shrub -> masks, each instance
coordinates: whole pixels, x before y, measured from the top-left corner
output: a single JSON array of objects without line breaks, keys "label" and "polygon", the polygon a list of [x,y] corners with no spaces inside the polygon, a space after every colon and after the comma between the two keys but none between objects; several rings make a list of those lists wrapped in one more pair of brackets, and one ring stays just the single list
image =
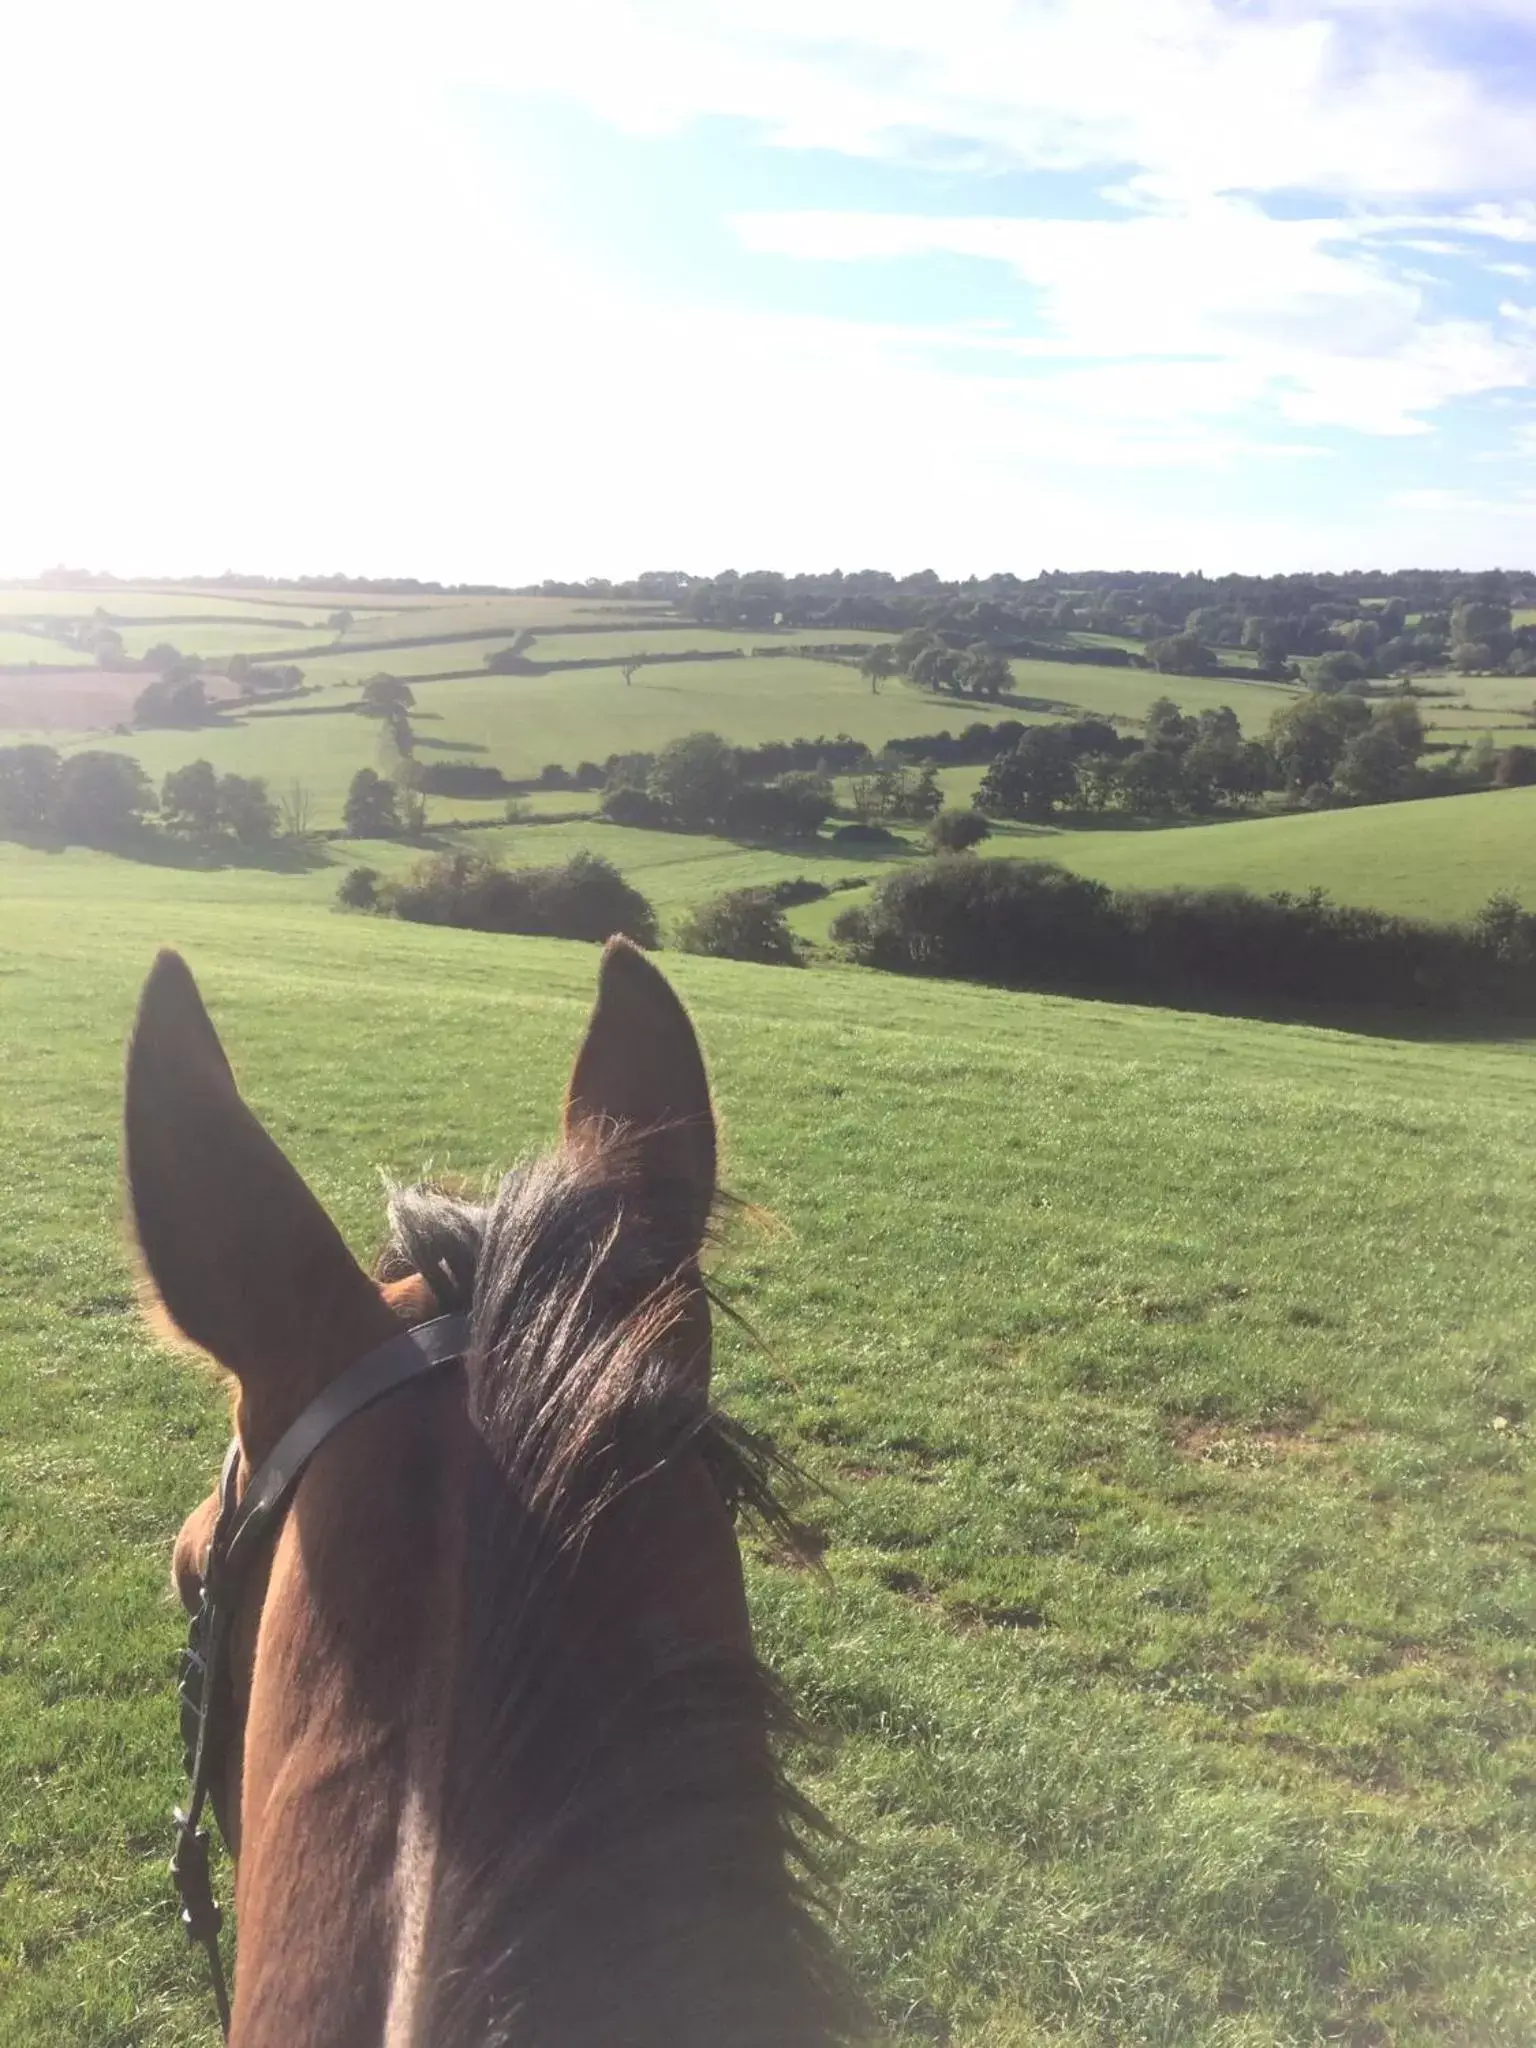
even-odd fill
[{"label": "shrub", "polygon": [[507,794],[508,784],[501,770],[494,766],[460,762],[413,762],[409,772],[410,786],[423,793],[468,799],[493,798]]},{"label": "shrub", "polygon": [[935,852],[964,852],[985,840],[992,833],[989,821],[974,809],[957,807],[943,810],[934,820],[928,832],[929,843]]},{"label": "shrub", "polygon": [[832,935],[861,963],[903,971],[990,980],[1029,988],[1104,989],[1125,996],[1162,999],[1219,998],[1271,1003],[1536,1013],[1536,919],[1503,899],[1490,905],[1474,926],[1431,925],[1331,902],[1321,893],[1257,897],[1238,889],[1118,892],[1041,862],[945,861],[902,870],[879,884],[869,902],[835,920]]},{"label": "shrub", "polygon": [[907,843],[900,835],[879,824],[862,822],[847,824],[836,828],[829,836],[832,846],[879,847],[904,848]]},{"label": "shrub", "polygon": [[344,829],[352,837],[375,838],[392,836],[400,830],[398,794],[394,784],[382,777],[374,769],[364,768],[357,771],[350,784],[343,812]]},{"label": "shrub", "polygon": [[420,861],[405,879],[384,891],[385,906],[406,920],[495,932],[553,936],[598,941],[620,932],[647,948],[658,943],[657,921],[651,905],[607,860],[583,850],[559,867],[510,869],[485,856],[456,850]]},{"label": "shrub", "polygon": [[683,951],[757,963],[790,966],[801,964],[795,941],[771,889],[748,887],[722,893],[698,907],[680,928],[678,939]]},{"label": "shrub", "polygon": [[371,912],[379,907],[379,871],[369,866],[355,866],[348,870],[338,885],[337,900],[342,907]]},{"label": "shrub", "polygon": [[68,841],[97,846],[110,846],[133,834],[156,804],[153,788],[139,763],[131,757],[102,750],[88,750],[62,759],[55,806],[54,828]]},{"label": "shrub", "polygon": [[782,880],[767,887],[766,892],[774,903],[781,908],[787,908],[823,899],[831,893],[827,885],[807,877],[801,876]]},{"label": "shrub", "polygon": [[627,786],[606,790],[600,805],[601,814],[614,824],[650,829],[664,829],[671,823],[666,807],[645,790]]}]

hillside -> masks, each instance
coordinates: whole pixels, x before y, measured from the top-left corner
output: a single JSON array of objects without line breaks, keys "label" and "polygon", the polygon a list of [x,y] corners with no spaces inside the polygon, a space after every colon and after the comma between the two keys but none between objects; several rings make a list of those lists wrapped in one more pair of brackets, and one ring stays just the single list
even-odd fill
[{"label": "hillside", "polygon": [[[1535,2016],[1520,1920],[1519,1743],[1529,1703],[1522,1463],[1536,1321],[1524,1250],[1536,1229],[1536,1063],[1528,1049],[1439,1047],[839,974],[791,974],[668,957],[706,1042],[726,1123],[730,1186],[779,1220],[769,1233],[737,1229],[722,1277],[771,1350],[722,1331],[721,1391],[833,1488],[804,1509],[827,1542],[820,1579],[748,1546],[762,1647],[834,1744],[796,1767],[846,1833],[842,1937],[900,2041],[1230,2044],[1234,2000],[1253,2039],[1527,2039]],[[0,1551],[8,1640],[24,1647],[0,1675],[0,1804],[26,1848],[0,1906],[5,2042],[134,2040],[174,2048],[206,2035],[205,1995],[164,1906],[164,1819],[176,1782],[165,1556],[180,1515],[211,1481],[228,1423],[219,1389],[138,1329],[119,1228],[116,1140],[122,1033],[152,948],[170,938],[187,949],[248,1088],[362,1251],[379,1231],[378,1169],[480,1174],[546,1139],[592,985],[593,949],[349,920],[294,897],[288,877],[138,868],[13,854],[4,867],[8,1048],[0,1089],[10,1152],[0,1203],[0,1512],[27,1540]]]},{"label": "hillside", "polygon": [[1536,787],[1463,796],[1162,830],[1016,833],[991,841],[991,849],[1008,856],[1049,858],[1120,887],[1238,886],[1257,891],[1324,889],[1340,900],[1435,920],[1469,916],[1497,890],[1509,890],[1536,909]]}]

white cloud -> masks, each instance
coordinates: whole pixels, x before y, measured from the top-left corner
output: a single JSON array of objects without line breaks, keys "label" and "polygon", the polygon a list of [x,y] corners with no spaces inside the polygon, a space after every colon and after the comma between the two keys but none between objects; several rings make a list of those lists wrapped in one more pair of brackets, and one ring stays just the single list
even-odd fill
[{"label": "white cloud", "polygon": [[1384,434],[1421,432],[1427,417],[1452,399],[1536,382],[1536,345],[1496,336],[1485,323],[1427,316],[1423,292],[1385,268],[1360,223],[1273,219],[1249,202],[1221,199],[1181,212],[1109,220],[1069,221],[803,213],[743,216],[736,225],[749,248],[822,261],[870,260],[946,252],[1004,264],[1037,293],[1045,341],[1021,346],[1027,354],[1120,361],[1145,387],[1145,411],[1158,414],[1172,393],[1144,367],[1149,360],[1181,359],[1196,367],[1183,403],[1199,412],[1267,403],[1289,420]]},{"label": "white cloud", "polygon": [[[1319,469],[1319,427],[1405,435],[1456,398],[1530,383],[1532,346],[1522,327],[1451,318],[1392,263],[1394,239],[1515,252],[1536,243],[1536,145],[1517,93],[1436,61],[1410,8],[1119,0],[570,0],[539,10],[454,0],[265,7],[259,36],[240,12],[165,0],[150,11],[60,1],[0,18],[7,115],[0,132],[0,569],[64,558],[127,569],[336,568],[494,578],[630,569],[648,561],[877,561],[945,567],[1116,559],[1273,567],[1415,552],[1413,506],[1395,507],[1365,543],[1349,523],[1245,515],[1268,481]],[[1113,219],[1085,222],[758,215],[742,225],[753,246],[847,262],[957,247],[1008,267],[1036,324],[860,323],[731,310],[597,275],[565,242],[539,191],[491,188],[449,110],[464,85],[577,99],[630,132],[671,131],[709,113],[746,117],[770,138],[856,154],[1068,169],[1120,193]],[[1239,194],[1292,186],[1336,195],[1349,219],[1280,221]],[[1499,529],[1491,500],[1455,532],[1474,557]]]}]

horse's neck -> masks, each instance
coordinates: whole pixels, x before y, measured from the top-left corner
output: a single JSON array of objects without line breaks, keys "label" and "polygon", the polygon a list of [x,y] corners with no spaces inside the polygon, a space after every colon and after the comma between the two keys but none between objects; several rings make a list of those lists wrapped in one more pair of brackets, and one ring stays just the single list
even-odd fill
[{"label": "horse's neck", "polygon": [[244,1748],[234,2041],[241,2048],[339,2048],[409,2041],[432,1882],[433,1828],[442,1771],[447,1688],[453,1671],[462,1523],[450,1508],[454,1429],[446,1389],[404,1409],[391,1404],[358,1418],[321,1456],[278,1541],[264,1606]]}]

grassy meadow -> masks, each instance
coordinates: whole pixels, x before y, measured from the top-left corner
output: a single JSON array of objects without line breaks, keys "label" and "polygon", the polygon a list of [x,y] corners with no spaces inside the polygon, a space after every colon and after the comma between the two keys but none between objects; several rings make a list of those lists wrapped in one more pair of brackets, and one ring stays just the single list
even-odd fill
[{"label": "grassy meadow", "polygon": [[[1095,827],[999,825],[980,851],[986,857],[1046,859],[1118,888],[1241,887],[1257,893],[1322,889],[1343,902],[1433,921],[1456,921],[1471,916],[1500,889],[1536,908],[1536,787],[1343,810],[1151,827],[1107,824]],[[798,907],[790,919],[804,938],[823,939],[833,917],[858,898],[845,896]],[[966,801],[982,771],[946,770],[947,799]]]},{"label": "grassy meadow", "polygon": [[[760,1642],[823,1738],[796,1770],[843,1830],[840,1935],[893,2040],[997,2048],[1042,2044],[1525,2044],[1536,2031],[1530,1832],[1533,1595],[1528,1422],[1536,1341],[1536,1057],[1529,1046],[1409,1042],[818,971],[793,973],[666,956],[711,1058],[732,1187],[776,1220],[736,1231],[718,1275],[767,1348],[723,1329],[718,1386],[733,1411],[776,1434],[823,1488],[801,1510],[826,1543],[820,1576],[748,1545]],[[249,1094],[363,1254],[378,1238],[380,1171],[482,1174],[546,1142],[593,987],[594,948],[387,924],[327,910],[311,875],[179,869],[0,848],[6,1174],[0,1186],[0,2044],[172,2048],[214,2037],[205,1985],[168,1900],[166,1814],[179,1788],[172,1677],[182,1624],[167,1587],[170,1538],[213,1477],[228,1421],[219,1389],[139,1328],[121,1230],[117,1150],[122,1035],[155,945],[177,942],[193,964]]]}]

